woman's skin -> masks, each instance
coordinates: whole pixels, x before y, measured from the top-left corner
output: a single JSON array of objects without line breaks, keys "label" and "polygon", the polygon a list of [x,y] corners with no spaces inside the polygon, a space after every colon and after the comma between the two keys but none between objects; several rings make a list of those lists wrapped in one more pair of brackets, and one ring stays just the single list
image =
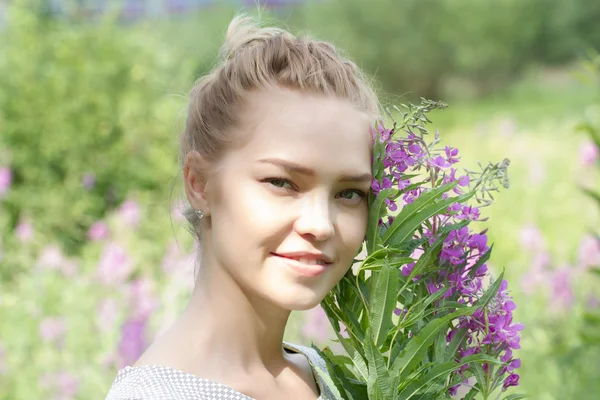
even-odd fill
[{"label": "woman's skin", "polygon": [[[184,170],[185,191],[191,206],[204,212],[201,265],[190,302],[175,324],[149,348],[135,365],[152,364],[167,365],[229,386],[255,399],[316,399],[319,392],[307,360],[303,355],[287,353],[282,348],[285,327],[292,310],[305,310],[315,307],[346,273],[365,236],[368,211],[366,195],[370,187],[372,142],[369,117],[345,100],[283,89],[249,93],[241,110],[238,127],[232,132],[235,140],[212,172],[200,154],[193,151],[186,156]],[[319,253],[331,262],[317,276],[307,276],[290,266],[281,255],[297,252]],[[308,265],[310,271],[323,267]],[[299,168],[286,168],[286,163]]]}]

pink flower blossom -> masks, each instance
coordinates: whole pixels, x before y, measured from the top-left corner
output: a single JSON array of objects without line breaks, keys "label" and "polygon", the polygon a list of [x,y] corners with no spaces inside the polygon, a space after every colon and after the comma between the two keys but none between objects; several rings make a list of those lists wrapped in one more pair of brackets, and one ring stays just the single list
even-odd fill
[{"label": "pink flower blossom", "polygon": [[526,250],[532,251],[541,250],[545,248],[545,244],[544,239],[541,232],[538,227],[532,224],[522,226],[520,233],[520,242]]},{"label": "pink flower blossom", "polygon": [[129,227],[134,228],[139,224],[141,217],[141,213],[139,204],[133,200],[126,200],[121,206],[119,210],[118,214],[121,220]]},{"label": "pink flower blossom", "polygon": [[105,333],[111,331],[114,327],[117,321],[119,314],[119,306],[116,300],[112,298],[107,298],[102,301],[98,307],[96,314],[96,324],[99,330]]},{"label": "pink flower blossom", "polygon": [[26,243],[31,241],[33,237],[34,233],[33,227],[30,221],[24,218],[18,224],[15,229],[15,234],[18,240],[22,243]]},{"label": "pink flower blossom", "polygon": [[57,398],[63,400],[74,399],[77,394],[79,390],[80,381],[77,377],[70,373],[65,371],[61,371],[63,372],[58,373],[56,383],[58,395]]},{"label": "pink flower blossom", "polygon": [[39,332],[41,337],[43,341],[47,343],[52,342],[56,343],[62,341],[66,332],[67,328],[66,323],[64,319],[60,317],[45,317],[41,322],[39,326]]},{"label": "pink flower blossom", "polygon": [[90,228],[88,232],[88,238],[92,241],[99,241],[105,239],[109,237],[110,233],[108,226],[105,222],[97,221]]},{"label": "pink flower blossom", "polygon": [[47,372],[42,375],[39,380],[39,386],[44,389],[53,393],[52,400],[70,400],[75,398],[79,391],[80,379],[67,371],[61,371],[59,372]]},{"label": "pink flower blossom", "polygon": [[524,293],[530,295],[539,290],[548,286],[550,282],[550,271],[546,269],[550,264],[551,259],[549,253],[544,251],[535,254],[529,269],[521,278],[520,284]]},{"label": "pink flower blossom", "polygon": [[125,250],[120,244],[114,242],[110,242],[105,245],[99,262],[97,268],[98,277],[101,282],[106,285],[116,285],[125,282],[134,268],[134,264]]},{"label": "pink flower blossom", "polygon": [[10,168],[6,167],[2,167],[1,169],[0,167],[0,198],[4,197],[8,192],[12,184],[12,172]]},{"label": "pink flower blossom", "polygon": [[580,161],[583,166],[588,167],[593,165],[599,157],[599,150],[597,146],[590,140],[585,140],[581,145],[579,155]]},{"label": "pink flower blossom", "polygon": [[566,309],[570,307],[574,300],[574,294],[572,286],[572,282],[573,270],[567,266],[560,269],[554,272],[551,282],[552,286],[552,294],[551,303],[557,308],[562,309]]},{"label": "pink flower blossom", "polygon": [[155,293],[155,286],[154,281],[146,277],[135,280],[129,285],[127,295],[130,306],[131,313],[131,317],[138,320],[147,319],[151,314],[159,305],[159,300]]},{"label": "pink flower blossom", "polygon": [[590,235],[584,237],[579,247],[578,254],[578,259],[579,265],[583,268],[597,267],[600,266],[600,243],[598,239]]},{"label": "pink flower blossom", "polygon": [[52,244],[47,246],[43,248],[41,254],[38,259],[37,264],[41,267],[45,269],[54,270],[59,270],[66,261],[65,257],[60,248],[56,245]]},{"label": "pink flower blossom", "polygon": [[325,312],[320,305],[306,312],[306,318],[303,326],[302,327],[302,334],[307,338],[313,339],[320,342],[325,342],[333,332],[331,332],[329,321]]}]

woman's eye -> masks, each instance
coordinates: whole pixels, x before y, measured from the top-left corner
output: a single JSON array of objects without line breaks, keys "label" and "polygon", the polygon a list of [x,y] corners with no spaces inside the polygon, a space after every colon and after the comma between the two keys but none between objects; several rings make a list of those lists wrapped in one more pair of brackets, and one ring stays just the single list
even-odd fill
[{"label": "woman's eye", "polygon": [[288,180],[280,178],[267,178],[262,181],[267,182],[276,187],[281,188],[286,188],[285,185],[289,185],[289,189],[293,189],[292,185]]},{"label": "woman's eye", "polygon": [[367,196],[366,195],[365,193],[359,190],[345,190],[341,192],[340,197],[350,200],[359,200]]}]

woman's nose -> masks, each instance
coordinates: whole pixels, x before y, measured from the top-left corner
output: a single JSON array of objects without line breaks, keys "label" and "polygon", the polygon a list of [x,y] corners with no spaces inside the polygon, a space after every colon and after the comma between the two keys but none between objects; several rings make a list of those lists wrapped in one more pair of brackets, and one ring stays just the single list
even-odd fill
[{"label": "woman's nose", "polygon": [[301,206],[302,208],[295,223],[295,230],[302,235],[312,235],[316,241],[323,241],[333,236],[334,232],[334,225],[332,219],[332,215],[328,199],[324,196],[312,196],[305,199]]}]

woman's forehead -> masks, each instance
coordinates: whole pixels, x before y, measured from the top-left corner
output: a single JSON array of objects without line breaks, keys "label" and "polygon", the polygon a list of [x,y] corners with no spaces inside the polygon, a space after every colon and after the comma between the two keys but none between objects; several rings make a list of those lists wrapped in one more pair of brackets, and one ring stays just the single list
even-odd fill
[{"label": "woman's forehead", "polygon": [[241,150],[248,156],[257,160],[261,158],[283,158],[311,164],[327,161],[335,162],[346,167],[357,166],[353,169],[370,168],[372,140],[367,116],[347,101],[335,98],[297,93],[252,93],[248,100],[240,122],[240,133],[246,137]]}]

